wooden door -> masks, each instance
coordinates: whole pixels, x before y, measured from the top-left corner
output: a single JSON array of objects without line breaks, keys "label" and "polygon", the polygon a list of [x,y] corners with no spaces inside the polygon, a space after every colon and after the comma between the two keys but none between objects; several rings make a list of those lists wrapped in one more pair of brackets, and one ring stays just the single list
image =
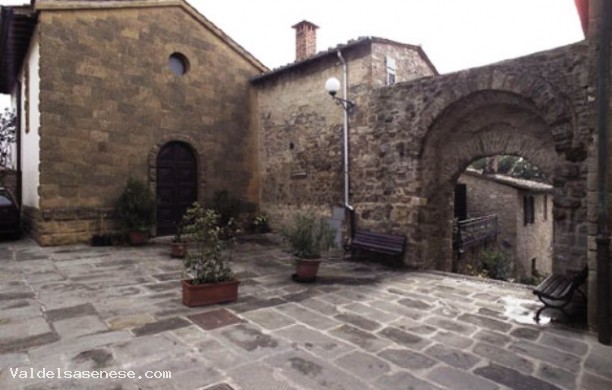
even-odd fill
[{"label": "wooden door", "polygon": [[159,151],[157,159],[157,235],[174,235],[177,226],[186,209],[197,199],[197,161],[194,153],[190,146],[181,142],[172,142],[167,144]]}]

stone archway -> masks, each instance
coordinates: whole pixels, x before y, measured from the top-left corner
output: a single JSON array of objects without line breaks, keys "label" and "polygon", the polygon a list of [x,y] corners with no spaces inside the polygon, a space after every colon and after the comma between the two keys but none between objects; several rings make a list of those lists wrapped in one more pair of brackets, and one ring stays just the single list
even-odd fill
[{"label": "stone archway", "polygon": [[[542,169],[554,186],[554,212],[553,269],[573,268],[585,262],[586,250],[586,192],[576,191],[586,188],[586,168],[583,156],[572,147],[571,115],[555,110],[553,117],[536,104],[533,99],[514,92],[498,90],[481,90],[467,95],[449,104],[431,123],[422,143],[419,164],[420,181],[422,185],[422,196],[428,201],[419,210],[420,232],[421,236],[438,238],[422,241],[422,255],[433,260],[435,269],[450,271],[452,267],[452,207],[454,186],[459,176],[471,162],[478,158],[501,154],[512,154],[524,157]],[[577,250],[568,246],[581,247]]]},{"label": "stone archway", "polygon": [[579,268],[586,264],[588,227],[587,214],[587,155],[592,152],[593,140],[589,126],[588,101],[584,88],[587,65],[586,46],[581,43],[484,67],[402,83],[373,90],[355,100],[360,109],[352,122],[350,141],[351,159],[351,200],[356,210],[357,224],[361,229],[406,235],[408,242],[404,262],[409,267],[423,269],[451,269],[451,211],[453,185],[459,175],[471,161],[478,158],[498,154],[520,155],[545,171],[552,180],[554,188],[554,230],[553,271],[562,273],[569,268]]}]

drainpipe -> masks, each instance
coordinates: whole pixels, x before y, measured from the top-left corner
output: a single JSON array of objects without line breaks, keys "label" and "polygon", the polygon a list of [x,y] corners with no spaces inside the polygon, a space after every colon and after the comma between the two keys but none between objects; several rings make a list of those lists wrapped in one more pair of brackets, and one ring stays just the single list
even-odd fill
[{"label": "drainpipe", "polygon": [[597,205],[598,217],[596,241],[597,247],[597,295],[598,315],[597,319],[598,329],[598,339],[601,344],[610,345],[610,276],[609,251],[610,241],[608,227],[608,138],[609,134],[608,127],[609,92],[608,87],[610,71],[610,19],[612,18],[611,9],[612,2],[608,0],[601,0],[601,16],[598,35],[599,53],[597,64],[597,92],[596,115],[598,139],[598,201]]},{"label": "drainpipe", "polygon": [[16,112],[16,151],[17,155],[16,160],[17,164],[16,165],[16,196],[21,210],[23,209],[22,178],[22,132],[22,83],[17,81],[15,89],[17,87],[16,94],[17,107]]},{"label": "drainpipe", "polygon": [[341,62],[343,67],[343,84],[344,114],[343,145],[344,145],[343,156],[344,189],[344,208],[350,212],[351,238],[354,233],[355,232],[354,207],[349,202],[349,158],[348,117],[348,106],[346,102],[348,101],[348,74],[347,64],[340,50],[338,50],[337,55]]}]

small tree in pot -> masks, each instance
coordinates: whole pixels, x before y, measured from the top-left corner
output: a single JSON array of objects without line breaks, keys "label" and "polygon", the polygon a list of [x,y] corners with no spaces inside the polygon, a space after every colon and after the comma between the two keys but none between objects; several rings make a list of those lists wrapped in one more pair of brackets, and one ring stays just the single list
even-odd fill
[{"label": "small tree in pot", "polygon": [[198,306],[233,301],[237,300],[238,286],[239,282],[235,277],[228,261],[232,253],[224,254],[223,249],[227,242],[222,242],[219,236],[223,228],[218,225],[219,214],[213,210],[204,208],[201,204],[196,202],[187,211],[183,219],[187,221],[183,231],[191,236],[198,246],[195,254],[188,253],[184,261],[185,273],[189,279],[182,280],[183,296],[183,303],[188,306]]},{"label": "small tree in pot", "polygon": [[131,178],[130,177],[125,188],[116,205],[116,210],[124,231],[128,233],[130,244],[135,245],[141,245],[147,242],[149,232],[154,223],[155,217],[155,201],[150,190],[144,182]]},{"label": "small tree in pot", "polygon": [[317,217],[312,213],[304,213],[295,214],[293,224],[285,227],[282,231],[284,237],[290,246],[296,259],[296,272],[293,276],[293,279],[299,282],[314,282],[316,278],[322,254],[327,252],[334,247],[334,239],[335,231],[329,225],[325,218]]},{"label": "small tree in pot", "polygon": [[171,251],[170,255],[174,258],[185,258],[187,251],[187,242],[184,237],[184,230],[186,221],[184,216],[177,225],[176,232],[171,242]]}]

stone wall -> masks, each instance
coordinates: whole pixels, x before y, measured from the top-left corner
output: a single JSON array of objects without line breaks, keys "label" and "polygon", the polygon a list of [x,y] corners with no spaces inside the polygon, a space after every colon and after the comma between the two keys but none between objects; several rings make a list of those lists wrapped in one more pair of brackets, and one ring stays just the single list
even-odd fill
[{"label": "stone wall", "polygon": [[[587,80],[587,44],[579,43],[525,57],[442,76],[426,77],[386,87],[374,88],[384,82],[384,73],[377,70],[384,57],[382,52],[361,49],[348,56],[350,96],[357,104],[357,111],[350,116],[350,201],[356,209],[357,225],[362,228],[406,235],[409,243],[405,263],[416,268],[452,269],[452,201],[455,184],[459,176],[472,161],[482,157],[500,154],[521,155],[541,168],[552,180],[554,187],[555,270],[580,267],[586,260],[587,212],[586,189],[587,166],[585,162],[591,141],[591,130],[586,125],[588,104],[584,90]],[[304,204],[326,206],[342,203],[342,110],[332,104],[322,91],[322,85],[329,76],[341,77],[341,69],[335,56],[327,56],[311,62],[308,67],[297,67],[254,82],[258,92],[262,205],[271,214],[282,215],[289,208]]]},{"label": "stone wall", "polygon": [[[280,227],[295,209],[306,206],[315,207],[320,213],[330,215],[332,206],[344,204],[343,155],[343,109],[334,103],[324,89],[324,83],[330,76],[343,80],[343,69],[334,50],[329,55],[316,58],[304,66],[296,66],[253,81],[257,94],[258,129],[260,134],[259,155],[261,182],[261,209],[270,215],[273,227]],[[357,109],[349,118],[352,133],[355,125],[365,122],[368,114],[365,94],[375,86],[384,84],[386,77],[384,66],[386,53],[393,56],[400,62],[397,72],[397,80],[408,80],[434,73],[412,47],[366,39],[341,51],[348,65],[349,99],[356,101]],[[351,142],[352,150],[368,148],[358,152],[379,154],[379,150],[369,151],[369,145]],[[369,185],[377,186],[376,180]]]},{"label": "stone wall", "polygon": [[587,45],[580,43],[488,66],[373,90],[367,97],[369,115],[364,122],[354,126],[355,131],[351,136],[352,145],[368,145],[367,149],[352,148],[354,200],[363,225],[377,230],[402,232],[408,236],[410,249],[405,260],[409,266],[451,270],[452,204],[454,186],[461,172],[475,159],[498,154],[511,154],[523,156],[538,166],[552,179],[554,190],[555,269],[561,272],[568,268],[575,268],[586,262],[587,207],[586,190],[587,165],[586,160],[591,140],[591,129],[585,125],[588,114],[588,104],[584,90],[587,80]]},{"label": "stone wall", "polygon": [[532,275],[532,267],[533,265],[540,275],[546,275],[552,273],[552,244],[553,230],[552,200],[550,195],[539,193],[533,193],[525,191],[518,191],[518,201],[522,203],[524,196],[534,196],[534,223],[529,224],[525,224],[523,219],[524,203],[518,208],[517,217],[517,236],[516,259],[521,268],[519,275],[528,277]]},{"label": "stone wall", "polygon": [[491,180],[468,174],[462,174],[457,182],[467,185],[467,209],[469,217],[475,217],[496,214],[498,215],[498,243],[506,242],[513,257],[516,258],[517,230],[517,215],[522,209],[522,205],[518,202],[517,189]]},{"label": "stone wall", "polygon": [[[35,213],[36,237],[42,245],[54,245],[87,240],[98,228],[99,215],[113,206],[130,176],[148,181],[154,191],[155,172],[149,155],[167,141],[187,141],[199,155],[199,199],[206,200],[217,190],[226,189],[245,201],[258,202],[257,137],[251,126],[251,92],[248,79],[261,70],[181,7],[135,8],[68,11],[42,11],[39,23],[41,62],[41,145],[40,210]],[[180,77],[169,70],[169,56],[177,51],[188,58],[188,72]]]},{"label": "stone wall", "polygon": [[[342,68],[337,65],[337,56],[312,65],[307,72],[281,74],[273,80],[256,84],[258,104],[260,142],[259,147],[259,157],[261,181],[261,206],[263,211],[270,215],[271,226],[277,228],[285,223],[288,215],[297,208],[314,205],[327,207],[342,203],[342,109],[335,104],[323,88],[325,81],[330,77],[342,78]],[[355,66],[360,72],[351,72],[351,80],[362,81],[369,76],[366,66]],[[353,64],[364,64],[364,55],[360,53],[355,57],[347,58],[353,70]],[[351,98],[356,97],[351,92]]]},{"label": "stone wall", "polygon": [[429,62],[421,48],[408,45],[404,45],[381,39],[375,38],[372,47],[372,53],[371,57],[372,65],[372,87],[381,87],[387,85],[386,80],[386,65],[385,61],[387,56],[395,60],[396,68],[396,82],[400,83],[410,81],[427,76],[432,76],[436,73]]}]

